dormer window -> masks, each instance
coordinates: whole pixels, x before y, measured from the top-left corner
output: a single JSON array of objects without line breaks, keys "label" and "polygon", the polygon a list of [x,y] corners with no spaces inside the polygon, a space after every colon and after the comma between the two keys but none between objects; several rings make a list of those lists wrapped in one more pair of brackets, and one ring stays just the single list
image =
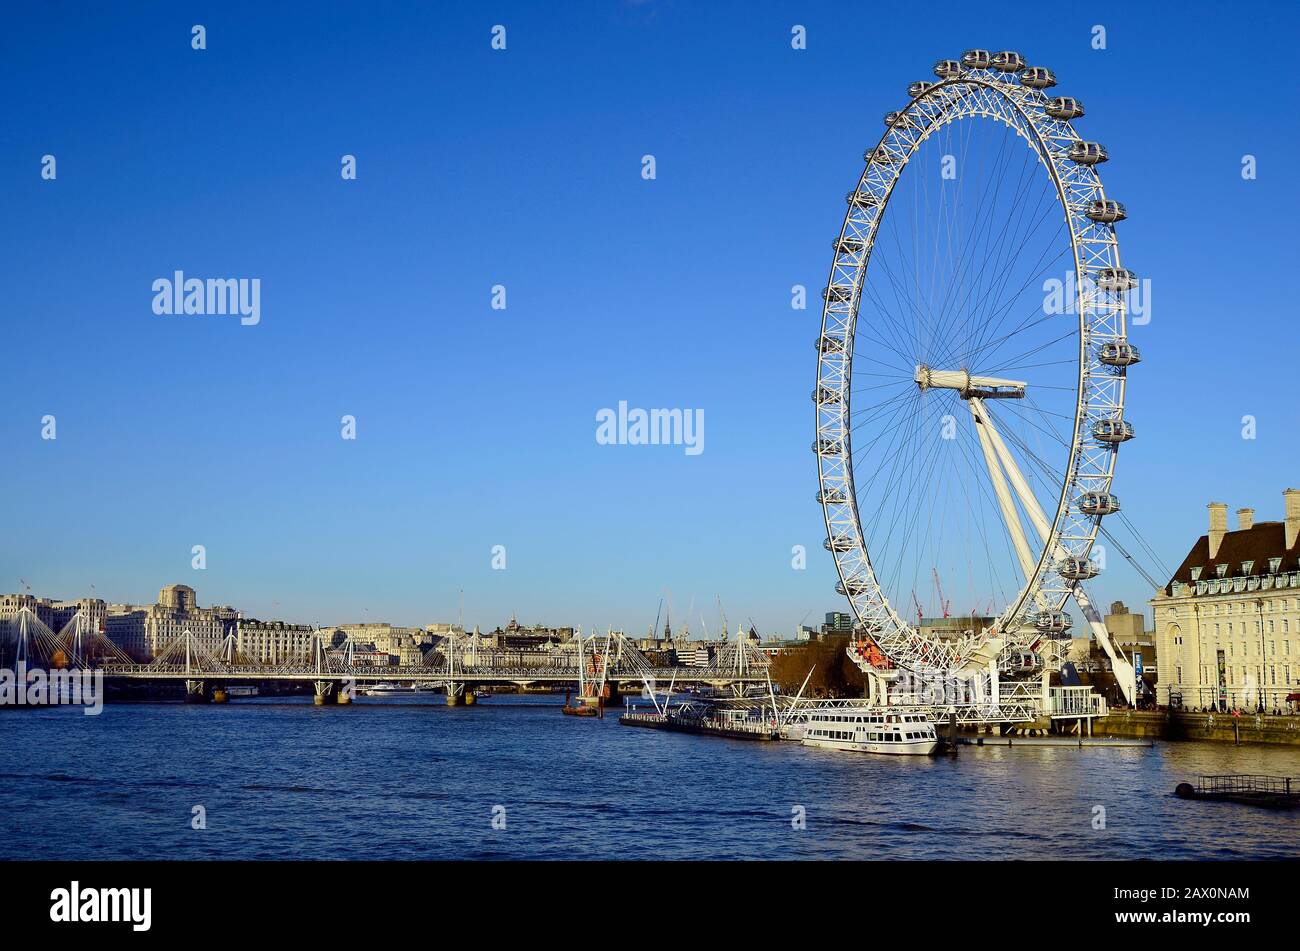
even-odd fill
[{"label": "dormer window", "polygon": [[1215,566],[1216,575],[1218,578],[1222,578],[1226,577],[1229,566],[1225,563],[1220,563]]},{"label": "dormer window", "polygon": [[1282,559],[1279,557],[1271,557],[1269,560],[1269,574],[1275,574],[1279,571]]},{"label": "dormer window", "polygon": [[1194,581],[1199,581],[1203,570],[1201,566],[1196,566],[1191,568],[1191,579]]},{"label": "dormer window", "polygon": [[1251,575],[1254,564],[1254,560],[1246,560],[1241,563],[1242,573],[1245,575]]}]

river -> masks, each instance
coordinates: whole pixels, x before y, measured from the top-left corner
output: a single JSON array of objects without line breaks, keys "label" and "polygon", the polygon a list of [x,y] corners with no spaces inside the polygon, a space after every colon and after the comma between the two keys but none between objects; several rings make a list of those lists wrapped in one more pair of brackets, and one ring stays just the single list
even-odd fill
[{"label": "river", "polygon": [[1185,743],[1142,748],[965,748],[954,758],[877,757],[803,748],[795,743],[753,743],[620,727],[614,714],[601,721],[561,716],[559,697],[495,695],[469,708],[447,708],[439,696],[359,700],[351,707],[317,707],[302,698],[236,700],[219,707],[156,703],[107,705],[97,717],[66,707],[0,713],[5,759],[0,772],[0,859],[444,859],[567,858],[671,859],[1292,858],[1300,841],[1300,814],[1175,799],[1174,785],[1199,774],[1244,772],[1300,776],[1300,749]]}]

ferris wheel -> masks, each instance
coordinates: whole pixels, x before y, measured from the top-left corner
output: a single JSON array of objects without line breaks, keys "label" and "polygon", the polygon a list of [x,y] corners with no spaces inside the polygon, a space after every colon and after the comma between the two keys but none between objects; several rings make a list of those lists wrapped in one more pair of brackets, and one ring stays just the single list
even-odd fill
[{"label": "ferris wheel", "polygon": [[[815,442],[826,538],[859,632],[851,653],[868,649],[876,666],[961,673],[981,669],[1011,651],[1029,652],[1071,633],[1071,598],[1099,638],[1106,634],[1083,586],[1100,571],[1091,549],[1103,518],[1121,508],[1112,483],[1119,446],[1135,435],[1124,415],[1127,372],[1141,357],[1126,335],[1126,312],[1139,279],[1121,264],[1115,225],[1127,216],[1124,206],[1106,195],[1097,168],[1109,158],[1102,144],[1082,139],[1071,124],[1085,115],[1080,100],[1049,94],[1055,75],[1012,51],[971,50],[933,65],[937,80],[912,83],[907,105],[884,116],[885,134],[864,154],[865,170],[846,197],[848,208],[834,250],[817,348]],[[938,631],[922,620],[921,593],[940,578],[967,623]]]}]

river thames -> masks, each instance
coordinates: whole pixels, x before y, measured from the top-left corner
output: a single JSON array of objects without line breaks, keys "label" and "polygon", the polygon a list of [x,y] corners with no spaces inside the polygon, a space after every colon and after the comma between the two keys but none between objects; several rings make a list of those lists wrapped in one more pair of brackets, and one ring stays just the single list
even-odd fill
[{"label": "river thames", "polygon": [[[1175,784],[1206,773],[1300,774],[1300,749],[1185,743],[1142,748],[963,748],[957,757],[895,758],[808,749],[793,743],[751,743],[620,727],[614,709],[603,722],[563,717],[559,697],[496,695],[471,708],[447,708],[440,696],[360,701],[350,707],[315,707],[308,698],[243,700],[223,706],[109,704],[98,717],[68,707],[0,713],[6,753],[0,772],[0,859],[57,859],[883,859],[1292,858],[1300,837],[1300,814],[1175,799]],[[207,828],[191,828],[199,805]]]}]

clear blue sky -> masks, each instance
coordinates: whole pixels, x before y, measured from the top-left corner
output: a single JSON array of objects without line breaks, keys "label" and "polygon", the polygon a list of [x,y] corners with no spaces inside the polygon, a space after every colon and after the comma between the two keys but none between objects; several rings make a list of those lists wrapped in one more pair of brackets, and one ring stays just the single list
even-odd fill
[{"label": "clear blue sky", "polygon": [[[1019,49],[1088,105],[1079,129],[1111,149],[1103,179],[1131,213],[1120,232],[1125,263],[1153,281],[1153,321],[1132,332],[1146,359],[1133,373],[1128,414],[1140,436],[1123,450],[1115,491],[1171,568],[1202,530],[1211,498],[1279,518],[1282,488],[1298,484],[1295,275],[1296,38],[1295,4],[1179,4],[1176,13],[1124,4],[924,7],[854,3],[607,3],[30,5],[10,13],[0,45],[6,92],[0,172],[6,286],[0,482],[5,512],[0,591],[27,580],[37,594],[151,601],[166,582],[195,586],[201,603],[232,603],[252,614],[310,622],[453,620],[461,587],[469,623],[537,621],[645,629],[669,587],[678,625],[692,595],[715,632],[717,594],[733,619],[784,632],[842,607],[817,505],[811,402],[820,287],[862,152],[934,61],[972,46]],[[151,283],[180,269],[192,276],[261,278],[261,324],[153,315]],[[703,408],[706,450],[596,445],[595,412],[623,400],[633,406]],[[1116,558],[1096,597],[1145,602],[1147,586]],[[794,283],[810,288],[808,311],[789,308]],[[357,156],[358,180],[340,180],[340,156]],[[41,155],[57,156],[57,181],[40,180]],[[494,23],[508,27],[507,51],[489,49]],[[791,25],[807,26],[808,50],[791,50]],[[356,415],[358,440],[340,439],[341,415]],[[208,569],[190,569],[192,545],[206,545]],[[488,307],[495,283],[507,286],[508,309]],[[57,416],[57,441],[40,439],[43,415]],[[506,545],[507,570],[491,570],[491,546]],[[207,26],[207,50],[190,49],[194,23]],[[656,155],[657,181],[640,178],[644,153]],[[1258,156],[1258,180],[1240,176],[1245,153]],[[790,568],[794,544],[808,547],[807,570]],[[1090,48],[1092,25],[1107,27],[1107,50]],[[1245,414],[1257,417],[1258,438],[1239,437]]]}]

